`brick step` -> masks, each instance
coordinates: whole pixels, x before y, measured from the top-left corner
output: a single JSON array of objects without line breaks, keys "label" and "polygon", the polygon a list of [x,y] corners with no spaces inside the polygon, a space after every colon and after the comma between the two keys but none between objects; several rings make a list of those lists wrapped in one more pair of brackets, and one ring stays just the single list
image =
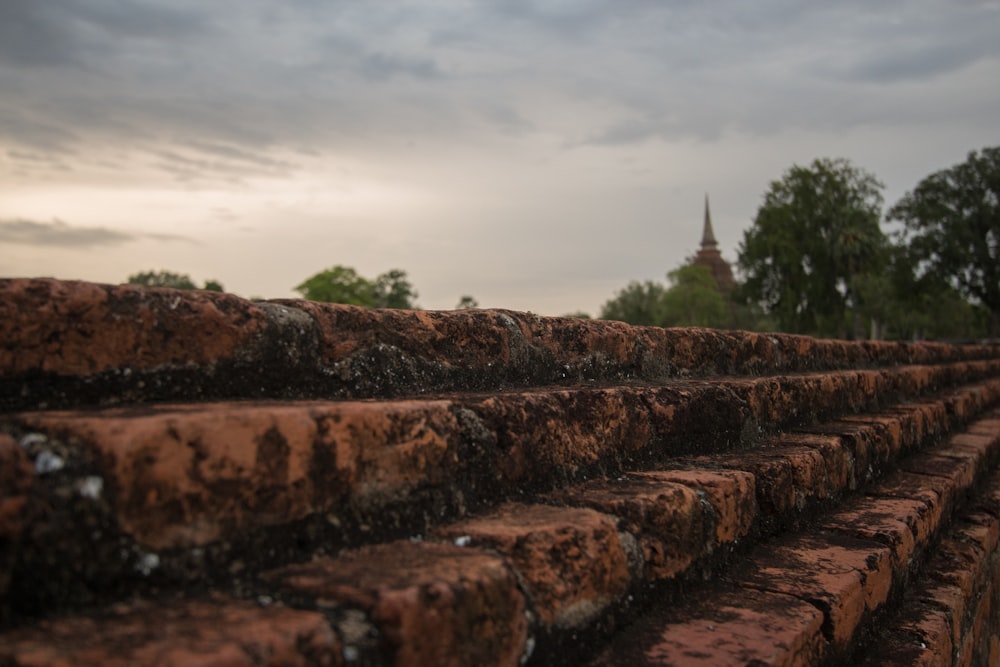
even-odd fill
[{"label": "brick step", "polygon": [[574,385],[590,381],[617,382],[631,379],[658,382],[672,378],[868,369],[1000,358],[1000,346],[873,342],[860,344],[790,335],[630,326],[617,322],[546,317],[504,310],[434,311],[377,310],[293,300],[253,302],[228,294],[37,279],[0,279],[0,411],[136,402],[252,398],[380,398],[450,391],[489,391],[550,384]]},{"label": "brick step", "polygon": [[[791,665],[856,664],[868,658],[881,665],[952,664],[951,644],[946,644],[942,634],[946,628],[951,642],[958,627],[969,659],[978,650],[976,661],[955,664],[985,664],[992,640],[988,628],[992,590],[987,569],[996,564],[1000,478],[995,466],[1000,452],[1000,414],[995,413],[933,449],[905,458],[898,469],[809,528],[758,543],[720,579],[698,589],[689,589],[683,599],[654,609],[613,639],[592,665]],[[954,603],[973,610],[955,626],[941,610]],[[939,543],[938,536],[961,508],[972,506],[972,511],[960,516],[951,535]],[[934,604],[914,610],[909,601],[939,595]],[[871,637],[871,633],[887,616],[891,619],[885,637]],[[951,577],[955,585],[945,590],[937,584]]]},{"label": "brick step", "polygon": [[349,546],[425,532],[438,523],[509,500],[529,499],[594,475],[604,477],[671,461],[677,466],[743,470],[758,480],[756,502],[766,511],[752,514],[752,528],[766,532],[788,527],[817,507],[879,475],[900,454],[1000,399],[1000,380],[989,380],[915,404],[903,404],[874,415],[851,414],[817,429],[823,433],[794,432],[768,438],[745,438],[741,452],[679,459],[697,443],[701,452],[731,448],[731,442],[693,439],[699,413],[752,424],[790,421],[798,416],[797,400],[844,407],[860,400],[873,385],[886,396],[889,386],[936,387],[929,379],[949,374],[950,365],[865,372],[823,373],[754,380],[686,381],[669,386],[541,391],[417,401],[260,403],[160,405],[90,411],[21,413],[3,419],[26,447],[7,444],[11,476],[8,540],[1,559],[3,588],[10,592],[4,615],[44,615],[61,606],[79,607],[140,590],[169,588],[184,582],[227,584],[266,567]]},{"label": "brick step", "polygon": [[[850,567],[823,590],[772,590],[783,584],[750,575],[741,586],[714,584],[704,595],[720,604],[743,600],[745,617],[760,620],[764,609],[776,614],[770,622],[782,624],[784,615],[766,606],[778,599],[786,611],[833,590],[825,616],[814,607],[797,635],[820,633],[801,645],[810,652],[844,651],[861,618],[886,602],[889,588],[899,587],[941,525],[997,457],[1000,446],[1000,414],[994,413],[931,449],[906,456],[895,471],[803,535],[783,535],[764,543],[752,536],[759,520],[747,512],[772,481],[751,470],[685,468],[636,474],[618,483],[591,483],[542,499],[563,504],[569,497],[588,507],[508,503],[487,514],[439,527],[423,539],[378,544],[265,572],[243,594],[253,597],[257,605],[220,598],[155,604],[144,602],[119,604],[94,615],[51,621],[0,636],[0,655],[14,664],[56,664],[60,655],[93,655],[97,665],[107,652],[128,650],[138,665],[148,656],[220,651],[257,656],[309,650],[311,654],[363,658],[362,664],[512,664],[541,642],[533,661],[548,665],[565,653],[569,665],[580,656],[571,649],[577,635],[600,636],[628,613],[630,595],[641,596],[651,583],[683,575],[699,557],[739,540],[759,544],[744,557],[760,572],[782,572],[781,582],[797,581],[813,554],[850,559]],[[945,405],[972,403],[979,390],[969,389],[932,402],[895,408],[891,416],[871,415],[887,442],[904,443],[908,424],[930,439],[947,427]],[[824,435],[827,454],[840,446],[849,461],[850,439]],[[270,620],[281,632],[245,637],[240,634]],[[210,612],[219,615],[211,631],[199,628]],[[806,583],[827,585],[821,571]],[[833,547],[816,540],[836,534]],[[300,664],[328,664],[312,656]],[[684,553],[685,538],[697,547]],[[850,473],[839,476],[849,487]],[[768,511],[762,502],[754,512]],[[285,605],[305,609],[293,613]],[[171,619],[161,626],[154,619]]]},{"label": "brick step", "polygon": [[997,545],[1000,534],[1000,472],[994,472],[985,491],[973,505],[956,521],[925,566],[921,579],[907,591],[899,609],[883,623],[883,630],[856,653],[856,663],[869,667],[899,665],[1000,665],[1000,550]]}]

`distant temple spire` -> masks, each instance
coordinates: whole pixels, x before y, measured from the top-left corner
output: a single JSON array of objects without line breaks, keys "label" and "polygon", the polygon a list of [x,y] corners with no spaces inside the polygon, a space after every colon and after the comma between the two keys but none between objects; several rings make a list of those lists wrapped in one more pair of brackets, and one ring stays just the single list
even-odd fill
[{"label": "distant temple spire", "polygon": [[723,259],[719,250],[717,241],[712,227],[708,196],[706,192],[705,199],[705,205],[703,235],[701,243],[701,247],[691,263],[706,266],[711,272],[720,290],[729,291],[734,287],[735,282],[730,264]]},{"label": "distant temple spire", "polygon": [[704,224],[703,237],[701,243],[702,249],[716,249],[718,244],[712,227],[708,196],[706,192],[705,199]]}]

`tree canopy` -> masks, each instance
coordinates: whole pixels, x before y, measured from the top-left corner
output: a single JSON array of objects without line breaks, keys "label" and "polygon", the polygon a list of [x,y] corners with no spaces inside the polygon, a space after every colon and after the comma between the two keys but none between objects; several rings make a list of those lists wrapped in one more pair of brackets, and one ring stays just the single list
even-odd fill
[{"label": "tree canopy", "polygon": [[624,288],[618,291],[615,296],[603,305],[600,312],[600,319],[615,320],[637,325],[660,326],[663,322],[663,298],[666,290],[663,285],[654,281],[632,281]]},{"label": "tree canopy", "polygon": [[[151,287],[165,287],[186,290],[200,289],[187,274],[180,274],[162,270],[160,271],[147,271],[130,275],[127,279],[127,284],[133,284]],[[211,279],[206,281],[202,289],[221,292],[225,290],[218,280]]]},{"label": "tree canopy", "polygon": [[668,277],[671,287],[663,294],[662,309],[662,324],[669,326],[725,327],[730,325],[730,314],[728,306],[728,300],[720,290],[709,268],[698,264],[686,264],[668,273]]},{"label": "tree canopy", "polygon": [[738,262],[746,279],[740,292],[745,299],[773,317],[782,331],[844,337],[855,334],[854,315],[863,309],[861,283],[866,276],[877,275],[883,268],[888,241],[879,227],[882,203],[882,185],[873,175],[852,165],[847,160],[821,158],[806,167],[794,165],[777,181],[772,182],[751,226],[745,233],[740,246]]},{"label": "tree canopy", "polygon": [[731,326],[732,313],[729,300],[716,283],[709,267],[688,263],[668,273],[669,286],[653,281],[633,281],[602,306],[600,318],[623,321],[631,324],[655,326],[691,326],[722,327]]},{"label": "tree canopy", "polygon": [[377,276],[373,281],[359,275],[353,268],[340,265],[336,265],[310,277],[293,289],[306,299],[310,300],[380,308],[416,308],[415,300],[418,294],[408,280],[406,272],[398,269],[393,269]]},{"label": "tree canopy", "polygon": [[929,175],[889,210],[888,218],[904,223],[900,239],[908,247],[919,277],[937,290],[949,287],[956,289],[966,298],[981,304],[989,311],[991,336],[1000,336],[1000,146],[970,152],[965,162]]},{"label": "tree canopy", "polygon": [[477,300],[470,295],[462,295],[455,307],[455,309],[475,309],[479,308],[479,304]]}]

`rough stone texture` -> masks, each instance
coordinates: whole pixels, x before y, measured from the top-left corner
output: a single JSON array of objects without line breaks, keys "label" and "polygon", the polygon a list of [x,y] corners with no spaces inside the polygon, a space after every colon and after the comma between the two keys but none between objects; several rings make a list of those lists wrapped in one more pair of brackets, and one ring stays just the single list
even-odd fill
[{"label": "rough stone texture", "polygon": [[821,526],[857,537],[877,541],[891,548],[893,557],[893,570],[903,574],[909,569],[916,546],[915,534],[929,535],[933,527],[928,525],[919,526],[927,512],[926,502],[917,499],[861,497],[850,502],[840,510],[825,519]]},{"label": "rough stone texture", "polygon": [[[0,376],[10,381],[0,388],[0,407],[24,409],[129,401],[278,396],[285,398],[398,396],[436,391],[498,390],[505,387],[637,379],[659,381],[676,377],[786,373],[854,369],[869,395],[928,390],[961,374],[968,381],[996,371],[1000,349],[983,346],[889,343],[854,344],[787,335],[628,326],[617,322],[545,317],[503,310],[431,311],[377,310],[293,300],[250,302],[229,294],[37,279],[0,279]],[[873,368],[952,364],[951,369],[925,370],[922,380],[910,373],[894,379]],[[841,393],[833,384],[813,388]]]},{"label": "rough stone texture", "polygon": [[629,477],[667,482],[676,482],[691,487],[704,495],[714,511],[715,525],[714,541],[708,542],[708,548],[731,544],[748,535],[755,521],[757,514],[755,487],[755,479],[752,474],[738,471],[719,471],[692,469],[679,469],[632,473]]},{"label": "rough stone texture", "polygon": [[[29,491],[34,480],[35,470],[24,451],[14,439],[0,432],[0,598],[6,597],[10,587],[10,582],[22,531],[26,520],[29,500]],[[0,610],[0,620],[4,613]]]},{"label": "rough stone texture", "polygon": [[911,665],[915,667],[950,667],[953,663],[953,646],[947,616],[942,610],[930,609],[921,605],[915,605],[905,611],[891,632],[879,638],[878,644],[862,663],[864,667],[889,667],[899,665]]},{"label": "rough stone texture", "polygon": [[196,665],[216,667],[291,667],[338,666],[343,664],[340,641],[321,614],[278,607],[262,608],[253,603],[218,599],[213,601],[194,600],[164,605],[141,603],[122,604],[92,617],[76,617],[42,622],[33,627],[0,635],[0,664],[12,667],[131,667],[138,665],[177,667]]},{"label": "rough stone texture", "polygon": [[703,521],[703,511],[698,494],[691,487],[656,479],[655,472],[643,476],[630,476],[612,480],[602,480],[575,487],[564,492],[550,496],[551,500],[570,504],[587,506],[619,518],[619,526],[636,537],[643,554],[645,576],[650,579],[667,579],[682,573],[698,558],[706,552],[706,528]]},{"label": "rough stone texture", "polygon": [[560,627],[581,627],[601,614],[606,607],[620,597],[629,585],[628,555],[611,517],[589,509],[515,504],[505,504],[489,515],[448,525],[435,531],[438,536],[482,548],[494,549],[509,558],[525,582],[537,613],[544,624]]},{"label": "rough stone texture", "polygon": [[1000,346],[827,342],[796,336],[646,327],[500,311],[384,311],[298,301],[249,302],[230,295],[43,280],[0,281],[0,664],[515,664],[583,664],[600,654],[614,664],[859,664],[997,663],[1000,648],[1000,481]]},{"label": "rough stone texture", "polygon": [[25,429],[41,431],[81,448],[93,460],[105,485],[114,490],[116,515],[123,530],[147,548],[158,549],[197,546],[232,536],[248,527],[289,521],[332,508],[342,500],[354,506],[383,505],[428,484],[445,484],[458,461],[457,425],[446,401],[417,402],[159,405],[155,407],[111,409],[100,412],[42,412],[17,415],[14,421]]},{"label": "rough stone texture", "polygon": [[64,375],[90,375],[113,369],[143,370],[171,364],[210,364],[237,356],[265,326],[265,316],[258,306],[230,294],[200,291],[185,292],[128,285],[114,286],[37,279],[0,281],[0,370],[7,378],[33,371],[49,372]]},{"label": "rough stone texture", "polygon": [[830,536],[811,535],[781,540],[758,550],[750,558],[750,574],[741,580],[742,584],[756,589],[787,594],[816,605],[824,612],[824,632],[835,653],[846,654],[864,615],[873,611],[888,599],[892,576],[889,549],[875,542]]},{"label": "rough stone texture", "polygon": [[627,666],[716,667],[722,665],[751,665],[788,667],[820,664],[825,646],[820,629],[823,622],[822,614],[814,607],[793,597],[749,590],[724,590],[715,590],[681,609],[650,615],[615,642],[593,662],[594,666]]},{"label": "rough stone texture", "polygon": [[[364,663],[385,661],[400,667],[430,665],[516,665],[525,654],[528,637],[525,602],[514,573],[502,558],[476,550],[446,545],[405,541],[367,547],[338,556],[286,567],[263,574],[263,580],[278,587],[280,594],[295,599],[307,598],[328,614],[341,619],[338,628],[345,640],[345,653]],[[351,610],[360,610],[364,615],[360,618]]]}]

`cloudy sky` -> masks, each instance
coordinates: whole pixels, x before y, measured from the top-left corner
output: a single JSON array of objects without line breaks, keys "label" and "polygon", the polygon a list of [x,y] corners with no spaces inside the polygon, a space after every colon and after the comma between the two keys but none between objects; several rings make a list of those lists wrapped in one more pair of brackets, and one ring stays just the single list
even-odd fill
[{"label": "cloudy sky", "polygon": [[844,157],[882,179],[890,205],[927,174],[962,161],[970,150],[1000,144],[1000,4],[997,0],[761,1],[622,0],[420,0],[0,0],[0,276],[50,276],[116,283],[143,269],[167,269],[221,282],[243,296],[284,297],[311,274],[335,264],[350,265],[369,278],[394,267],[407,270],[425,308],[451,308],[466,293],[483,305],[552,314],[592,312],[630,280],[661,279],[698,248],[706,192],[723,254],[731,261],[769,183],[791,166],[822,157]]}]

